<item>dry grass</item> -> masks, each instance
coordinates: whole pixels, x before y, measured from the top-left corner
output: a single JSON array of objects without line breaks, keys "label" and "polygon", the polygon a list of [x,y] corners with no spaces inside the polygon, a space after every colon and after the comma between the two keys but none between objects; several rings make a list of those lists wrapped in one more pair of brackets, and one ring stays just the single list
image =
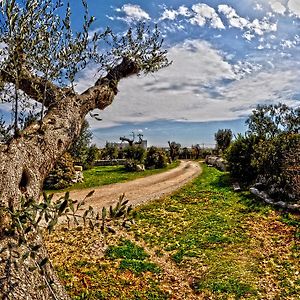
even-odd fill
[{"label": "dry grass", "polygon": [[119,230],[117,234],[108,236],[107,240],[111,250],[122,255],[109,256],[106,251],[107,245],[99,231],[77,230],[66,231],[58,230],[46,240],[52,260],[73,299],[291,299],[299,299],[300,291],[300,220],[299,216],[278,211],[257,201],[247,193],[234,193],[229,183],[227,174],[204,167],[204,174],[172,196],[140,207],[135,218],[137,224],[126,230]]}]

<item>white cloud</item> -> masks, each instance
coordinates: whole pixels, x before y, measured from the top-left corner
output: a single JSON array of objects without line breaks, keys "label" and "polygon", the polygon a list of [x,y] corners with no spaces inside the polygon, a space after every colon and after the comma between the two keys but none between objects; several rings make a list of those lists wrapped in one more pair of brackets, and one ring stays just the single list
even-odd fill
[{"label": "white cloud", "polygon": [[81,93],[83,92],[91,86],[94,85],[97,80],[100,76],[102,74],[99,74],[98,69],[99,68],[95,65],[89,65],[89,66],[78,74],[76,79],[74,83],[76,92]]},{"label": "white cloud", "polygon": [[[145,93],[145,97],[140,97],[133,103],[123,104],[123,110],[127,107],[127,111],[132,122],[157,120],[158,119],[170,119],[182,121],[212,121],[229,120],[241,117],[247,115],[258,103],[284,101],[290,104],[287,100],[291,99],[294,89],[295,83],[299,82],[299,72],[296,74],[288,70],[276,70],[278,71],[255,73],[250,73],[242,79],[225,86],[215,83],[212,95],[209,90],[200,87],[197,92],[188,87],[180,92],[172,91],[159,92],[149,89],[148,93]],[[130,86],[133,89],[130,94],[133,92],[135,84]],[[181,73],[185,77],[185,72]],[[120,99],[123,98],[121,92]],[[143,102],[141,98],[145,99]]]},{"label": "white cloud", "polygon": [[202,16],[198,14],[199,15],[194,16],[190,21],[192,25],[197,25],[201,27],[203,27],[206,23],[206,19]]},{"label": "white cloud", "polygon": [[124,17],[106,16],[110,19],[113,20],[117,19],[118,20],[122,20],[128,23],[130,23],[136,21],[150,20],[151,19],[148,13],[143,10],[139,5],[129,4],[125,4],[120,8],[115,9],[115,11],[119,13],[123,13],[125,15]]},{"label": "white cloud", "polygon": [[186,6],[182,5],[183,6],[180,6],[178,10],[178,14],[186,17],[190,16],[190,14],[189,10]]},{"label": "white cloud", "polygon": [[126,4],[122,6],[122,9],[126,14],[128,16],[131,18],[140,21],[138,20],[148,19],[149,21],[150,17],[149,14],[142,9],[139,5]]},{"label": "white cloud", "polygon": [[[300,18],[300,1],[298,0],[269,0],[268,2],[275,13],[281,14],[285,14],[288,9],[290,13],[290,14]],[[260,0],[261,2],[266,1],[264,0]]]},{"label": "white cloud", "polygon": [[241,29],[242,30],[246,30],[246,31],[243,36],[249,41],[254,37],[253,34],[262,36],[264,33],[275,32],[277,31],[277,24],[275,23],[270,22],[270,20],[266,17],[262,18],[261,20],[257,19],[255,19],[251,21],[238,15],[234,8],[231,7],[227,5],[219,5],[218,8],[219,13],[223,13],[226,17],[230,26]]},{"label": "white cloud", "polygon": [[[119,87],[119,93],[111,106],[100,112],[100,117],[104,120],[100,123],[90,119],[92,128],[109,127],[126,123],[139,123],[158,120],[205,121],[218,121],[235,119],[248,114],[257,104],[268,102],[284,102],[288,104],[296,104],[292,100],[293,94],[297,93],[300,85],[300,69],[296,62],[285,56],[272,61],[270,57],[261,60],[262,64],[240,61],[232,65],[226,61],[231,58],[214,49],[210,43],[199,40],[190,40],[169,49],[170,59],[174,61],[171,66],[156,73],[152,76],[144,77],[134,77],[121,81]],[[87,71],[84,76],[79,79],[77,88],[83,90],[94,81],[94,70]],[[265,61],[268,66],[263,67]]]},{"label": "white cloud", "polygon": [[233,27],[239,28],[242,29],[246,27],[249,23],[250,22],[246,19],[239,16],[233,8],[227,5],[219,5],[218,7],[218,11],[226,16],[230,25]]},{"label": "white cloud", "polygon": [[239,114],[247,114],[247,107],[250,109],[260,103],[269,102],[275,103],[281,101],[290,104],[294,103],[291,100],[295,90],[295,86],[299,83],[299,71],[296,72],[287,68],[280,69],[263,70],[257,73],[253,73],[242,80],[233,82],[228,88],[222,88],[223,95],[226,103],[230,106],[233,112],[239,112]]},{"label": "white cloud", "polygon": [[255,3],[254,10],[261,11],[263,10],[263,8],[261,4],[257,3]]},{"label": "white cloud", "polygon": [[287,40],[282,40],[280,44],[281,47],[284,48],[291,48],[295,47],[297,43],[295,42],[297,41]]},{"label": "white cloud", "polygon": [[238,61],[233,67],[234,73],[235,71],[236,77],[239,81],[240,80],[250,74],[255,73],[262,69],[262,65],[260,64],[256,64],[245,61]]},{"label": "white cloud", "polygon": [[298,17],[300,17],[300,1],[298,0],[289,0],[288,3],[288,7],[291,12],[292,13]]},{"label": "white cloud", "polygon": [[167,20],[165,19],[171,20],[175,20],[178,16],[189,17],[191,13],[190,12],[188,8],[186,6],[182,5],[177,10],[171,9],[167,9],[169,8],[164,7],[164,11],[163,11],[162,15],[159,20]]},{"label": "white cloud", "polygon": [[270,4],[273,11],[279,14],[284,14],[286,12],[286,8],[281,2],[275,1],[271,1]]},{"label": "white cloud", "polygon": [[[201,112],[206,103],[210,102],[209,87],[213,86],[218,82],[224,80],[233,80],[236,76],[230,64],[226,62],[222,54],[217,51],[207,42],[195,40],[196,41],[187,41],[170,49],[169,56],[174,62],[170,67],[162,70],[153,76],[135,78],[137,77],[130,78],[121,82],[119,88],[120,92],[113,104],[104,111],[99,113],[104,122],[99,122],[91,121],[94,127],[102,127],[115,125],[124,122],[141,122],[162,119],[181,120],[186,117],[187,120],[194,120],[205,117]],[[77,86],[85,87],[89,83],[89,73]],[[211,117],[209,114],[206,119]],[[199,117],[196,116],[200,113]]]},{"label": "white cloud", "polygon": [[175,33],[186,29],[185,26],[180,23],[174,22],[173,23],[165,25],[162,28],[165,30],[162,32],[167,33],[165,32]]},{"label": "white cloud", "polygon": [[171,20],[175,20],[178,14],[179,13],[175,10],[173,10],[165,9],[163,13],[161,18],[159,19],[163,20],[167,19]]},{"label": "white cloud", "polygon": [[254,31],[257,35],[262,35],[266,32],[276,32],[277,30],[277,25],[276,23],[272,23],[266,18],[261,19],[263,20],[254,19],[248,26],[249,29]]},{"label": "white cloud", "polygon": [[[176,10],[165,7],[160,20],[166,20],[166,19],[174,21],[179,16],[185,17],[187,21],[193,25],[197,25],[201,27],[208,25],[213,28],[218,29],[225,29],[225,26],[219,14],[222,14],[226,17],[229,27],[237,28],[244,31],[243,37],[249,41],[251,41],[256,35],[261,36],[266,33],[275,32],[277,31],[277,23],[270,20],[274,17],[272,13],[266,14],[264,18],[249,20],[251,19],[240,16],[234,8],[226,4],[218,5],[217,11],[212,7],[203,3],[193,4],[190,11],[185,5]],[[285,7],[278,0],[269,3],[279,13],[284,13]],[[262,5],[256,3],[256,9],[262,9]]]},{"label": "white cloud", "polygon": [[243,38],[244,38],[249,41],[251,41],[255,36],[255,35],[248,31],[243,34]]},{"label": "white cloud", "polygon": [[216,12],[215,9],[207,5],[207,4],[200,3],[192,6],[192,9],[195,14],[190,20],[191,24],[195,25],[204,26],[208,20],[210,23],[211,27],[218,29],[225,29],[225,27],[220,18]]}]

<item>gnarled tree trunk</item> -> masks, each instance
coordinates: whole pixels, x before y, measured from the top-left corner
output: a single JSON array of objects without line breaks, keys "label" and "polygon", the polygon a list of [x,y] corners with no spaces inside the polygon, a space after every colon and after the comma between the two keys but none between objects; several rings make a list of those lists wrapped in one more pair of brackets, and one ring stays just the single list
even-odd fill
[{"label": "gnarled tree trunk", "polygon": [[[102,109],[111,104],[117,92],[117,84],[120,79],[136,73],[139,71],[135,64],[128,60],[124,59],[119,65],[109,72],[107,76],[98,80],[95,85],[80,95],[72,92],[66,93],[55,86],[49,84],[48,98],[46,102],[48,111],[41,124],[34,124],[25,129],[20,135],[6,144],[0,146],[0,197],[1,205],[13,211],[20,204],[20,197],[38,199],[41,192],[44,180],[56,162],[79,134],[82,124],[87,113],[95,108]],[[17,266],[12,262],[9,252],[10,244],[18,240],[18,236],[11,236],[7,230],[10,221],[6,216],[2,216],[0,223],[0,248],[8,248],[0,254],[0,299],[28,299],[32,300],[49,299],[69,299],[50,264],[47,264],[44,274],[40,274],[38,270],[30,271],[30,266],[36,262],[28,258],[24,264]],[[34,98],[38,84],[33,76],[24,77],[20,83],[22,90],[26,90],[27,94]],[[42,259],[46,254],[45,248],[41,247],[38,254]],[[42,238],[37,235],[34,239],[41,240]],[[19,249],[21,254],[26,250]]]}]

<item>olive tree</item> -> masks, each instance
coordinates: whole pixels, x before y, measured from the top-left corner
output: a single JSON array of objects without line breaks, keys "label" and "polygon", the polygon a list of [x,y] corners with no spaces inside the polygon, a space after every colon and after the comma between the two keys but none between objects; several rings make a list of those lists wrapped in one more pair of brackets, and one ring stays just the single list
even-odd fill
[{"label": "olive tree", "polygon": [[274,105],[258,105],[252,112],[252,113],[246,121],[246,123],[248,126],[248,134],[253,134],[257,136],[262,139],[271,139],[281,133],[299,133],[300,129],[300,108],[293,108],[286,105],[287,104],[279,103]]},{"label": "olive tree", "polygon": [[217,149],[222,151],[223,152],[229,147],[232,139],[232,131],[229,129],[219,129],[215,134],[215,138],[217,145]]},{"label": "olive tree", "polygon": [[[86,115],[94,109],[104,109],[111,104],[118,91],[118,82],[128,76],[154,72],[169,64],[162,43],[158,29],[140,24],[122,34],[115,34],[108,28],[102,32],[90,36],[90,28],[94,18],[89,16],[87,3],[83,0],[83,15],[82,30],[76,33],[72,30],[70,5],[62,0],[7,0],[0,3],[1,20],[0,25],[0,66],[1,100],[11,103],[14,119],[11,137],[0,144],[0,259],[0,299],[69,299],[49,263],[42,273],[28,267],[37,263],[36,259],[48,256],[40,235],[31,227],[19,238],[23,227],[19,224],[15,224],[18,230],[12,230],[13,216],[16,216],[28,201],[38,201],[44,180],[57,161],[68,149],[79,134]],[[77,93],[74,88],[75,77],[78,72],[83,70],[90,63],[97,64],[99,72],[97,82],[82,93]],[[33,103],[39,104],[36,121],[28,123],[23,129],[18,121],[24,107]],[[25,257],[24,237],[30,236],[31,241],[38,243],[39,247],[32,246],[35,254],[28,258],[23,264],[16,266],[14,256]],[[44,266],[44,259],[37,266]],[[13,250],[19,245],[18,252]],[[32,223],[36,222],[32,216]]]},{"label": "olive tree", "polygon": [[174,142],[176,141],[169,142],[171,141],[168,141],[169,149],[169,153],[171,160],[172,161],[176,160],[179,156],[181,145],[181,144]]}]

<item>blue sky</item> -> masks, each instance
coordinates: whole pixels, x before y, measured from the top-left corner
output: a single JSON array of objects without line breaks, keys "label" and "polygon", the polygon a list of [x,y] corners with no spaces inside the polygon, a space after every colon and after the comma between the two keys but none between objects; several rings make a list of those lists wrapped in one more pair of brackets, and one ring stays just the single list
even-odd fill
[{"label": "blue sky", "polygon": [[[107,25],[118,32],[122,32],[139,21],[145,21],[151,24],[157,23],[165,39],[165,46],[173,63],[170,67],[146,77],[133,77],[120,82],[119,93],[113,104],[100,114],[103,121],[89,120],[95,134],[94,142],[102,146],[106,140],[118,140],[119,136],[129,135],[131,131],[142,132],[152,145],[166,146],[168,139],[177,141],[186,146],[197,143],[214,144],[214,131],[220,128],[232,128],[235,133],[245,131],[244,121],[246,117],[257,104],[283,102],[293,106],[299,106],[300,96],[300,54],[299,50],[300,36],[300,0],[193,1],[167,1],[130,1],[88,0],[90,11],[96,18],[92,30],[101,32]],[[82,91],[96,80],[94,68],[90,67],[77,77],[77,90]],[[82,10],[78,0],[70,0],[74,14],[73,18],[75,27]]]}]

